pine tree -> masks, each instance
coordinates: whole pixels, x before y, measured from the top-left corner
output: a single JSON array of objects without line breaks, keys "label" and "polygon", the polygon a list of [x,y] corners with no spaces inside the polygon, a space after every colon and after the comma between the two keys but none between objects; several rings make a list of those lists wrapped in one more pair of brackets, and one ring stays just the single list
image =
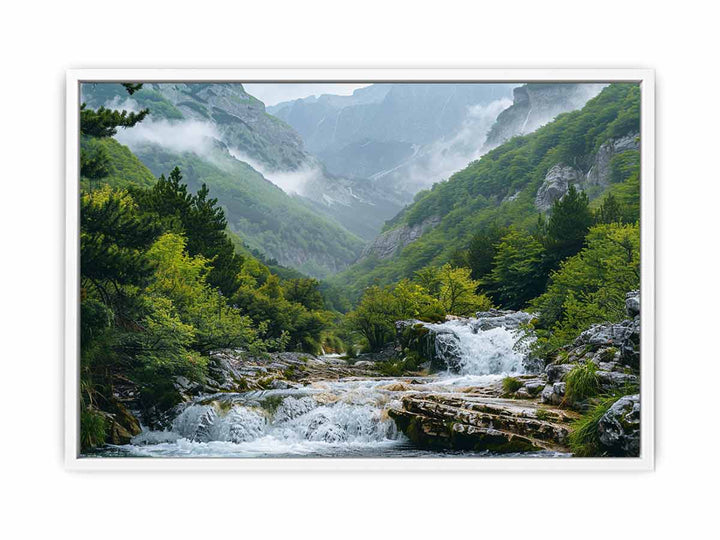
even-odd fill
[{"label": "pine tree", "polygon": [[560,261],[579,252],[583,245],[585,237],[594,220],[589,207],[588,197],[585,193],[576,189],[574,185],[571,185],[567,194],[561,199],[555,201],[547,227],[546,246],[549,268],[556,268]]}]

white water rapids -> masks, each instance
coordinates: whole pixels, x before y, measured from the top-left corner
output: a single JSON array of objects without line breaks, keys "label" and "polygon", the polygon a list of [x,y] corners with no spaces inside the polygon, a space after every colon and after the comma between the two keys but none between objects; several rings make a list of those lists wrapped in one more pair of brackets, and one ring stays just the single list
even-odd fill
[{"label": "white water rapids", "polygon": [[495,317],[496,322],[488,327],[483,318],[461,320],[426,326],[434,331],[446,333],[444,339],[452,341],[459,356],[457,373],[446,372],[419,378],[385,378],[365,379],[351,378],[334,381],[319,381],[300,388],[202,396],[182,409],[165,431],[144,430],[128,445],[112,447],[109,455],[148,457],[221,457],[372,456],[379,457],[425,455],[430,453],[412,447],[386,412],[391,407],[400,408],[402,396],[409,392],[456,392],[468,386],[481,387],[496,383],[506,374],[522,372],[526,349],[521,343],[516,319],[504,323]]}]

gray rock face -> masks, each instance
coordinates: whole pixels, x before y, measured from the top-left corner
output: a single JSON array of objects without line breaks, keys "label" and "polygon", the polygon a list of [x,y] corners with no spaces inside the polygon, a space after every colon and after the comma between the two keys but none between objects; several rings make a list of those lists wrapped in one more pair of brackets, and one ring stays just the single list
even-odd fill
[{"label": "gray rock face", "polygon": [[627,292],[626,297],[625,306],[626,312],[629,317],[635,317],[640,315],[640,291],[638,290]]},{"label": "gray rock face", "polygon": [[361,255],[360,260],[361,260],[373,255],[380,259],[386,259],[391,257],[404,247],[421,237],[426,232],[435,227],[441,221],[440,217],[431,217],[418,224],[411,227],[405,225],[385,232],[376,237],[374,241],[365,247]]},{"label": "gray rock face", "polygon": [[586,174],[581,170],[562,163],[558,163],[549,169],[543,182],[536,195],[535,206],[538,210],[544,212],[550,209],[555,201],[561,199],[569,189],[570,185],[574,185],[579,189],[584,189],[590,186],[606,186],[610,184],[611,178],[611,162],[614,157],[629,150],[639,150],[639,134],[635,133],[605,142],[600,148],[592,159],[592,164]]},{"label": "gray rock face", "polygon": [[547,173],[543,183],[538,190],[535,201],[535,207],[539,210],[544,212],[552,208],[555,201],[563,198],[568,192],[570,185],[575,185],[580,186],[584,180],[584,176],[582,172],[572,167],[562,164],[556,164]]},{"label": "gray rock face", "polygon": [[598,426],[598,435],[601,444],[610,454],[620,456],[639,456],[640,448],[640,395],[636,394],[623,397],[616,401],[599,421]]},{"label": "gray rock face", "polygon": [[530,133],[551,120],[561,113],[581,108],[587,101],[599,93],[604,86],[603,84],[549,83],[529,83],[513,89],[513,105],[500,113],[488,134],[483,148],[486,152],[515,136]]},{"label": "gray rock face", "polygon": [[626,320],[613,324],[600,324],[594,325],[580,335],[574,343],[575,347],[586,345],[592,347],[612,346],[618,348],[620,353],[618,360],[624,364],[635,368],[639,367],[640,357],[640,323],[639,316],[632,320]]},{"label": "gray rock face", "polygon": [[596,154],[593,164],[587,174],[585,182],[589,185],[601,185],[605,186],[610,183],[611,169],[610,163],[613,157],[626,151],[633,150],[639,150],[639,133],[633,133],[626,136],[608,141],[601,146]]}]

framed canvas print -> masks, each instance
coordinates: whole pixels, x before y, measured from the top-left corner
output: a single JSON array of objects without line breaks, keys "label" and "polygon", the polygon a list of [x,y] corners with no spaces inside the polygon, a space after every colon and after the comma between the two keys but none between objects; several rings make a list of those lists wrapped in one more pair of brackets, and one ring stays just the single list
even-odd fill
[{"label": "framed canvas print", "polygon": [[340,69],[130,70],[71,70],[67,75],[66,464],[73,469],[566,469],[645,470],[653,468],[654,76],[649,70]]}]

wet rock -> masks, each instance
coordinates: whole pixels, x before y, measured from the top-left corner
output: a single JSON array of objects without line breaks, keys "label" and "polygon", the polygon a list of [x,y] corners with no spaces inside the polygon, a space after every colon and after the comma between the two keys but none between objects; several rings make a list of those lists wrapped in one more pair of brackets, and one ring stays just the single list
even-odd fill
[{"label": "wet rock", "polygon": [[452,370],[457,372],[460,368],[461,357],[460,339],[451,329],[433,327],[417,320],[396,321],[396,337],[399,349],[403,351],[408,350],[414,352],[420,357],[430,362],[431,369],[435,371]]},{"label": "wet rock", "polygon": [[375,362],[368,360],[358,360],[360,361],[356,361],[353,365],[357,367],[373,367],[375,364]]},{"label": "wet rock", "polygon": [[106,442],[110,444],[120,445],[129,443],[133,437],[141,432],[141,428],[138,419],[120,402],[114,400],[109,403],[109,408],[111,412],[100,412],[105,419],[107,436]]},{"label": "wet rock", "polygon": [[616,401],[601,418],[598,424],[598,435],[600,443],[611,455],[622,456],[639,456],[640,450],[640,395],[636,394],[623,397]]},{"label": "wet rock", "polygon": [[[569,431],[565,426],[541,419],[536,406],[525,402],[521,406],[514,402],[471,395],[456,396],[419,394],[403,397],[401,408],[391,408],[389,413],[401,431],[416,444],[424,448],[480,451],[484,450],[501,453],[560,448],[564,445]],[[556,418],[564,418],[562,414],[550,416]]]},{"label": "wet rock", "polygon": [[489,330],[495,328],[502,327],[508,329],[516,329],[522,324],[527,324],[533,318],[532,314],[526,312],[520,311],[502,310],[492,309],[488,311],[476,313],[476,320],[470,320],[470,323],[476,333],[479,330]]},{"label": "wet rock", "polygon": [[620,390],[629,386],[635,386],[639,384],[639,377],[633,374],[618,372],[613,372],[598,370],[596,374],[600,382],[601,387],[606,391],[616,390]]},{"label": "wet rock", "polygon": [[554,405],[560,405],[565,397],[566,384],[563,382],[554,382],[545,386],[541,393],[541,402],[544,403]]}]

